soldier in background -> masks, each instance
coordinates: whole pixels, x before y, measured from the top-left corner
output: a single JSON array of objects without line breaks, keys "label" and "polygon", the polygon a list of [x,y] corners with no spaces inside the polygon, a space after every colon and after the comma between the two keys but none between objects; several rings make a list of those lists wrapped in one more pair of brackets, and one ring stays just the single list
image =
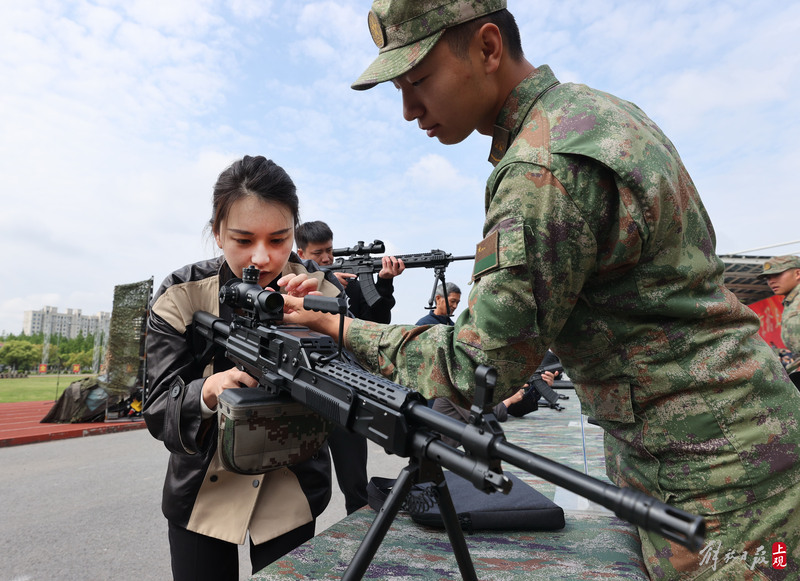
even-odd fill
[{"label": "soldier in background", "polygon": [[451,282],[446,282],[446,293],[441,284],[437,285],[434,298],[435,302],[434,309],[415,323],[418,325],[443,324],[452,326],[454,323],[451,317],[454,313],[460,302],[461,298],[461,290],[458,286]]},{"label": "soldier in background", "polygon": [[[333,426],[328,441],[338,484],[345,498],[345,507],[348,515],[354,512],[368,503],[367,485],[368,481],[367,469],[368,447],[366,439],[362,436],[338,426]],[[405,268],[402,261],[393,257],[385,256],[375,286],[381,298],[371,307],[364,298],[360,285],[351,280],[357,275],[337,271],[333,273],[345,289],[348,299],[350,312],[357,318],[381,323],[389,323],[391,319],[391,310],[395,304],[392,279],[402,273]],[[328,225],[321,221],[302,222],[296,229],[295,236],[298,256],[302,259],[312,260],[323,268],[333,263],[333,233]]]},{"label": "soldier in background", "polygon": [[792,354],[792,361],[786,366],[786,370],[795,385],[800,389],[800,257],[793,255],[785,255],[772,258],[764,263],[762,272],[758,278],[764,278],[774,294],[784,297],[781,324],[781,338],[786,347]]},{"label": "soldier in background", "polygon": [[[343,272],[333,272],[344,288],[349,300],[349,309],[357,318],[380,323],[391,323],[391,310],[395,305],[393,279],[404,271],[405,267],[401,259],[385,255],[382,259],[382,268],[378,275],[374,285],[381,298],[371,307],[365,299],[361,290],[361,286],[353,281],[355,274]],[[295,236],[298,254],[301,258],[315,261],[319,265],[323,267],[333,264],[333,232],[324,221],[308,221],[298,226]]]},{"label": "soldier in background", "polygon": [[[461,405],[470,405],[476,366],[486,364],[497,370],[496,399],[502,399],[529,378],[550,346],[570,372],[583,409],[605,430],[606,470],[613,483],[641,490],[706,520],[706,544],[697,554],[655,533],[639,529],[645,566],[653,579],[797,579],[800,571],[800,396],[776,356],[758,334],[758,317],[725,288],[713,228],[695,187],[673,144],[636,105],[581,84],[560,83],[548,66],[533,66],[522,53],[519,30],[504,0],[376,0],[368,17],[369,31],[380,53],[352,87],[363,90],[390,80],[401,96],[403,117],[445,145],[460,143],[474,131],[493,137],[489,160],[495,166],[480,197],[486,212],[467,309],[452,326],[415,327],[345,320],[344,344],[366,366],[429,397],[447,396]],[[302,301],[289,297],[287,319],[336,337],[338,318],[303,310]],[[780,571],[772,569],[771,548],[777,542],[788,544],[788,566]]]}]

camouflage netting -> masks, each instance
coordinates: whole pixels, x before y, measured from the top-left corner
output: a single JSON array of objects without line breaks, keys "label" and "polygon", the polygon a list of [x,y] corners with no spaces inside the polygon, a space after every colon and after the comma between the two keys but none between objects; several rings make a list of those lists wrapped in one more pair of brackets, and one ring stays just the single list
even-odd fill
[{"label": "camouflage netting", "polygon": [[153,278],[140,282],[115,286],[112,313],[109,332],[107,369],[108,381],[106,389],[110,395],[126,397],[143,387],[144,365],[144,347],[145,327],[153,285]]}]

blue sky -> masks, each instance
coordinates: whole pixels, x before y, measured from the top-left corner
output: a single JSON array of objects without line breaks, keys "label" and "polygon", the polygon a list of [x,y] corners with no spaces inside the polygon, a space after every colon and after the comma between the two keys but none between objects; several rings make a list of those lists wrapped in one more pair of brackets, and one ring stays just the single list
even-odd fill
[{"label": "blue sky", "polygon": [[[365,23],[370,1],[168,0],[13,0],[0,4],[0,174],[3,180],[0,237],[3,253],[3,283],[0,287],[0,332],[21,332],[23,311],[50,306],[81,309],[85,315],[111,310],[113,286],[154,277],[156,286],[177,267],[215,254],[204,227],[210,216],[210,193],[218,172],[244,154],[268,156],[287,169],[299,188],[303,220],[326,220],[333,229],[337,248],[382,238],[391,253],[414,253],[439,248],[457,255],[472,254],[481,236],[484,182],[489,173],[488,138],[475,134],[460,145],[442,146],[402,118],[399,94],[387,83],[364,93],[348,88],[376,54]],[[796,222],[800,121],[794,102],[800,91],[800,4],[769,1],[568,1],[508,0],[520,26],[526,56],[534,65],[549,64],[562,82],[581,82],[637,103],[660,125],[677,147],[700,192],[716,230],[720,254],[800,240]],[[422,315],[433,285],[431,270],[410,270],[397,279],[395,322],[414,322]],[[447,277],[468,292],[469,265],[461,262],[448,269]],[[800,252],[797,243],[755,254]]]}]

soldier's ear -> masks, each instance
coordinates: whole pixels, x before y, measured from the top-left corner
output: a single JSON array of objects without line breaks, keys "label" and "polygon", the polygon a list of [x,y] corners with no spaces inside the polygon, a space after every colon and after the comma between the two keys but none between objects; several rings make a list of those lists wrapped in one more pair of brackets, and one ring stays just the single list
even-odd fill
[{"label": "soldier's ear", "polygon": [[486,23],[477,31],[475,40],[479,45],[484,67],[487,74],[493,74],[499,69],[504,50],[502,36],[497,25],[490,23]]}]

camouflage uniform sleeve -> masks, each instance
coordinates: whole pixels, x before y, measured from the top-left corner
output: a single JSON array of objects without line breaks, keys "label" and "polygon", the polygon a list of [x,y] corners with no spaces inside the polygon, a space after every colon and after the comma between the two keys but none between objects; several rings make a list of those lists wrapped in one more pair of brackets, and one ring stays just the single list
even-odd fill
[{"label": "camouflage uniform sleeve", "polygon": [[784,343],[794,353],[800,353],[800,300],[793,303],[790,307],[784,310],[782,321],[782,331]]},{"label": "camouflage uniform sleeve", "polygon": [[787,298],[789,299],[784,306],[781,323],[781,338],[788,349],[793,352],[794,360],[787,368],[787,372],[791,373],[800,369],[800,290],[796,289]]},{"label": "camouflage uniform sleeve", "polygon": [[560,183],[549,171],[530,164],[512,164],[491,181],[487,190],[488,208],[482,245],[490,245],[487,259],[476,263],[473,288],[470,292],[467,309],[459,317],[454,327],[440,325],[417,327],[380,325],[356,321],[348,329],[346,344],[367,367],[421,392],[426,397],[447,396],[464,406],[472,397],[475,368],[481,363],[497,369],[498,379],[495,402],[512,394],[537,367],[567,318],[594,263],[597,244],[580,212]]}]

